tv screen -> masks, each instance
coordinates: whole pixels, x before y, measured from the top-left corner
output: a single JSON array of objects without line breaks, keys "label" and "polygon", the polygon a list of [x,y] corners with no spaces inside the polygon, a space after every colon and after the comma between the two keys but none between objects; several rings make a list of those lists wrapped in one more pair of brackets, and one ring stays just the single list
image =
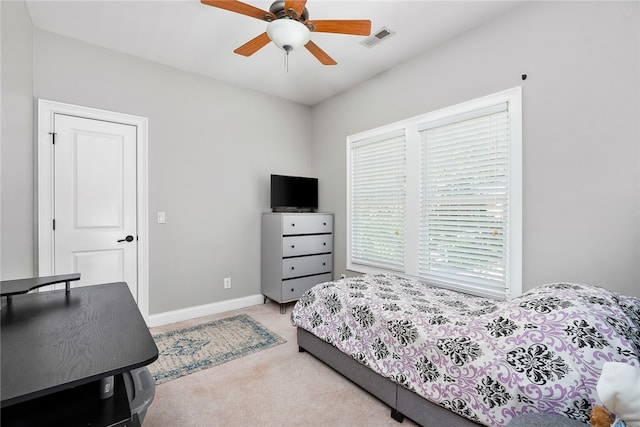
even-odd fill
[{"label": "tv screen", "polygon": [[277,175],[271,174],[271,209],[275,212],[315,212],[318,208],[318,178]]}]

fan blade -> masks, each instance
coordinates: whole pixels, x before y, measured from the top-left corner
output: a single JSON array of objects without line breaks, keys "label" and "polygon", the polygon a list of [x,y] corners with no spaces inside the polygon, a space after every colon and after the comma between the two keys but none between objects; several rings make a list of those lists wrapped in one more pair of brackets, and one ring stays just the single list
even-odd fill
[{"label": "fan blade", "polygon": [[285,0],[284,10],[290,17],[289,12],[290,8],[291,9],[295,11],[296,15],[291,18],[296,19],[297,19],[301,16],[305,6],[307,0]]},{"label": "fan blade", "polygon": [[337,65],[336,61],[334,60],[325,52],[314,43],[310,40],[305,46],[309,52],[315,56],[323,65]]},{"label": "fan blade", "polygon": [[250,56],[266,45],[271,41],[269,37],[266,32],[256,37],[233,51],[236,53],[245,56]]},{"label": "fan blade", "polygon": [[276,19],[276,16],[272,13],[238,1],[232,0],[201,0],[201,3],[207,5],[223,9],[245,15],[269,22]]},{"label": "fan blade", "polygon": [[346,34],[368,36],[371,32],[371,20],[315,20],[313,21],[306,21],[305,24],[309,27],[311,31],[320,32]]}]

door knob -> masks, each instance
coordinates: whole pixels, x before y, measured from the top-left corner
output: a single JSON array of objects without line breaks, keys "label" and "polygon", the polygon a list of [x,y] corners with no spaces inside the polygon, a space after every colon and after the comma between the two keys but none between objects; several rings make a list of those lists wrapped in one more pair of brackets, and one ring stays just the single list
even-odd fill
[{"label": "door knob", "polygon": [[124,238],[126,239],[122,239],[116,241],[118,242],[125,242],[123,241],[132,242],[134,239],[135,238],[131,235],[129,235]]}]

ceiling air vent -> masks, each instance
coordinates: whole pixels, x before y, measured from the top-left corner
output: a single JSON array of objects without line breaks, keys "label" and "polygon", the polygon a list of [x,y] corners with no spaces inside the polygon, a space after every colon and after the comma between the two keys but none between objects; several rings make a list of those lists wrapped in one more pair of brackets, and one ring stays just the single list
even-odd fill
[{"label": "ceiling air vent", "polygon": [[396,32],[389,29],[385,27],[383,27],[377,31],[370,36],[360,41],[360,45],[361,44],[369,48],[373,47],[378,44],[394,35]]}]

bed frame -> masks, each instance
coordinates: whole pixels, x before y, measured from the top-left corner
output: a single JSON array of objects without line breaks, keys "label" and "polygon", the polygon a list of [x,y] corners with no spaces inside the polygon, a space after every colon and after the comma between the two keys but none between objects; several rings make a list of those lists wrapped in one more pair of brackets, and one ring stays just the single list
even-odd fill
[{"label": "bed frame", "polygon": [[308,352],[379,399],[391,408],[391,417],[401,423],[405,416],[424,426],[478,427],[478,424],[427,400],[377,373],[358,362],[350,356],[343,353],[330,344],[301,328],[297,328],[297,340],[300,352]]}]

